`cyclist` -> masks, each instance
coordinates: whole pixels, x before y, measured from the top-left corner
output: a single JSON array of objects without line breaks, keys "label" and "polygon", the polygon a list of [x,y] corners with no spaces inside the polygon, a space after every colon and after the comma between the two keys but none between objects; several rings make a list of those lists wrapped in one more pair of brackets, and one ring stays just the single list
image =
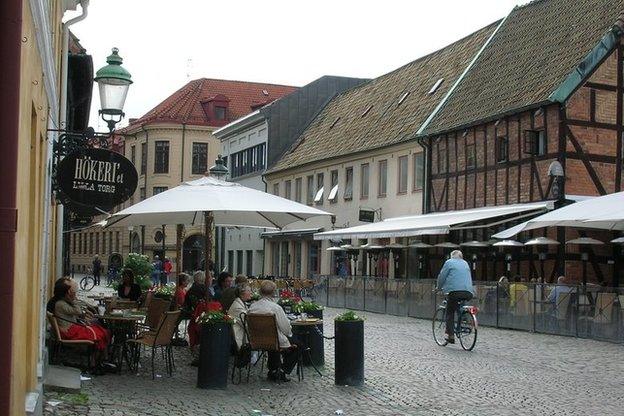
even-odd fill
[{"label": "cyclist", "polygon": [[447,296],[446,325],[446,341],[452,345],[454,342],[454,332],[453,328],[454,318],[459,306],[459,302],[471,300],[474,295],[470,266],[463,258],[463,253],[459,250],[454,250],[451,254],[449,259],[445,262],[439,274],[436,287],[440,290]]}]

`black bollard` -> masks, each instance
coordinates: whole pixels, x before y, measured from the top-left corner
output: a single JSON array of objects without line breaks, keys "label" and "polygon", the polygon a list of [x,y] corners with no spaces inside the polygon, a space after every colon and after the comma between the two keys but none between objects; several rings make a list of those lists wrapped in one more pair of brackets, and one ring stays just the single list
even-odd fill
[{"label": "black bollard", "polygon": [[227,386],[230,350],[232,341],[231,328],[231,324],[227,323],[214,323],[210,324],[202,324],[201,328],[198,375],[197,380],[197,387],[205,389],[225,389]]},{"label": "black bollard", "polygon": [[364,382],[364,323],[361,319],[357,321],[335,321],[335,385],[361,386]]}]

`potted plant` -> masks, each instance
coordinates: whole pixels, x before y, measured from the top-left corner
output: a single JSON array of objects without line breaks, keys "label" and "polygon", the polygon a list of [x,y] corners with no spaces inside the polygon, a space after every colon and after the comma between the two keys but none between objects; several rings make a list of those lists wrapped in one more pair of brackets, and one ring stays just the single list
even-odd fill
[{"label": "potted plant", "polygon": [[[134,282],[140,286],[142,291],[148,290],[152,285],[151,279],[150,277],[153,270],[153,266],[148,256],[136,253],[129,253],[129,254],[124,264],[124,268],[132,269],[134,276]],[[116,290],[118,287],[112,287]]]},{"label": "potted plant", "polygon": [[280,296],[277,302],[284,310],[287,314],[292,312],[294,307],[297,303],[301,302],[301,298],[293,292],[289,290],[280,290]]},{"label": "potted plant", "polygon": [[168,284],[170,285],[165,285],[157,287],[154,290],[154,297],[170,300],[173,298],[175,291],[175,285],[174,285]]},{"label": "potted plant", "polygon": [[335,317],[334,321],[335,327],[335,385],[361,386],[364,382],[364,319],[353,311],[348,311]]},{"label": "potted plant", "polygon": [[294,305],[293,311],[299,313],[306,313],[308,316],[320,319],[323,319],[323,307],[320,305],[312,301],[303,301],[303,300]]},{"label": "potted plant", "polygon": [[227,387],[229,355],[232,339],[231,328],[235,319],[228,315],[221,310],[221,305],[217,302],[211,302],[207,304],[207,310],[203,312],[198,316],[196,322],[201,326],[199,359],[199,363],[197,383],[197,388],[212,389],[222,389]]}]

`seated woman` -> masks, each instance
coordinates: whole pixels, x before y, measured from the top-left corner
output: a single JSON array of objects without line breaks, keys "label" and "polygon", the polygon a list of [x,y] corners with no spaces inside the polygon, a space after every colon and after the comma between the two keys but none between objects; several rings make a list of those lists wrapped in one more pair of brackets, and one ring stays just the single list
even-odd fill
[{"label": "seated woman", "polygon": [[63,339],[72,340],[86,340],[93,341],[97,350],[101,352],[105,351],[110,341],[110,332],[98,324],[92,321],[94,317],[89,311],[84,311],[78,304],[76,299],[77,285],[75,281],[69,280],[63,285],[55,285],[54,292],[54,315],[56,316],[60,333]]},{"label": "seated woman", "polygon": [[186,295],[188,282],[190,280],[188,275],[184,273],[180,273],[178,276],[176,288],[174,295],[174,299],[176,304],[180,309],[184,306]]},{"label": "seated woman", "polygon": [[134,282],[134,275],[132,269],[124,269],[122,273],[122,282],[118,288],[118,296],[124,299],[128,299],[132,301],[137,301],[141,296],[141,289],[139,285]]},{"label": "seated woman", "polygon": [[240,349],[243,344],[247,342],[243,323],[240,318],[242,313],[247,313],[248,309],[245,303],[250,301],[252,296],[251,287],[245,283],[236,287],[236,297],[227,311],[228,315],[235,319],[233,326],[234,336],[237,345],[237,349]]}]

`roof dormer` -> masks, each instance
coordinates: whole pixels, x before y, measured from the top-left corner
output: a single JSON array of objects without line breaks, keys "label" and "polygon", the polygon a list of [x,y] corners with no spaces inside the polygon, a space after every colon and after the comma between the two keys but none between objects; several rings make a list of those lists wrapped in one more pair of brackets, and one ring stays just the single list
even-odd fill
[{"label": "roof dormer", "polygon": [[217,126],[223,126],[228,124],[229,116],[228,109],[230,100],[226,96],[221,94],[218,94],[201,101],[202,108],[207,119],[210,125]]}]

